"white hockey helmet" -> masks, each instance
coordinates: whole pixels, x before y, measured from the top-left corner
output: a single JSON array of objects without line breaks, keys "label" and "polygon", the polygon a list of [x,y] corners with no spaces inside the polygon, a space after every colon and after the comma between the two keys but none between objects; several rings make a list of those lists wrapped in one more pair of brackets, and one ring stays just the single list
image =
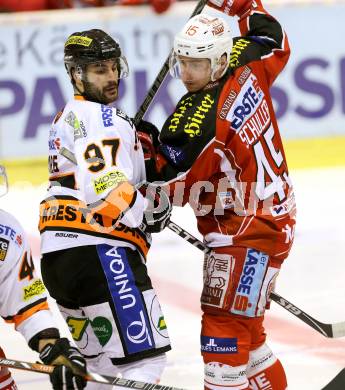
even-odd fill
[{"label": "white hockey helmet", "polygon": [[0,165],[0,197],[4,195],[8,192],[8,181],[5,167],[2,165]]},{"label": "white hockey helmet", "polygon": [[[170,58],[169,66],[171,76],[179,78],[180,74],[178,62],[178,55],[192,58],[209,59],[211,63],[211,80],[215,82],[215,73],[220,69],[220,60],[224,52],[227,56],[227,61],[229,62],[233,43],[233,39],[229,26],[223,18],[205,13],[202,13],[190,19],[179,33],[175,36],[174,43],[173,52]],[[220,77],[226,72],[226,66]]]}]

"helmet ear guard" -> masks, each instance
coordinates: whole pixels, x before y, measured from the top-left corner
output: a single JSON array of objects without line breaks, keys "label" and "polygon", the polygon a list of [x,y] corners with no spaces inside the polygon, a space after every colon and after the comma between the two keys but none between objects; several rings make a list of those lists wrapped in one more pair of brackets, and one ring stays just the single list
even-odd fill
[{"label": "helmet ear guard", "polygon": [[220,17],[202,13],[190,19],[179,33],[175,36],[173,52],[169,60],[170,74],[174,77],[180,77],[179,70],[178,57],[183,56],[192,58],[209,59],[211,66],[211,80],[215,81],[225,74],[227,67],[224,67],[220,75],[215,76],[221,69],[221,58],[225,53],[227,62],[230,60],[230,55],[233,43],[232,35],[229,27],[225,20]]},{"label": "helmet ear guard", "polygon": [[8,181],[5,167],[1,165],[0,166],[0,197],[4,196],[8,191]]}]

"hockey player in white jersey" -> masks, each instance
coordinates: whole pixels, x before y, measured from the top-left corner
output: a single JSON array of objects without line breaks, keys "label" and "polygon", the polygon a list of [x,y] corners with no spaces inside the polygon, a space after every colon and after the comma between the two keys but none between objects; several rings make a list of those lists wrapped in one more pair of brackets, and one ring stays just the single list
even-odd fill
[{"label": "hockey player in white jersey", "polygon": [[142,148],[131,120],[121,111],[108,105],[117,100],[119,80],[128,75],[128,66],[118,44],[104,31],[94,30],[73,33],[65,43],[65,66],[76,94],[57,115],[50,131],[49,149],[50,186],[46,197],[41,204],[40,224],[42,260],[41,265],[43,280],[51,295],[55,298],[79,349],[87,360],[89,370],[113,376],[120,373],[126,378],[148,382],[158,382],[166,362],[165,352],[171,348],[163,315],[145,265],[146,257],[151,241],[150,233],[162,230],[168,221],[172,209],[166,195],[157,193],[150,200],[146,192],[137,190],[139,183],[145,180],[145,169]]},{"label": "hockey player in white jersey", "polygon": [[[37,276],[27,238],[19,222],[9,213],[0,208],[0,315],[7,322],[14,325],[16,330],[22,334],[31,349],[40,353],[40,357],[45,364],[57,364],[61,363],[68,364],[72,362],[80,369],[85,372],[86,362],[76,348],[71,346],[67,338],[61,338],[53,316],[48,306],[46,291],[41,279]],[[51,376],[51,381],[54,389],[83,389],[87,383],[80,377],[75,377],[70,369],[62,366],[57,366]],[[0,368],[0,390],[17,390],[16,385],[9,371],[5,368]],[[7,192],[7,179],[5,168],[0,165],[0,197]],[[0,357],[6,356],[0,346]]]}]

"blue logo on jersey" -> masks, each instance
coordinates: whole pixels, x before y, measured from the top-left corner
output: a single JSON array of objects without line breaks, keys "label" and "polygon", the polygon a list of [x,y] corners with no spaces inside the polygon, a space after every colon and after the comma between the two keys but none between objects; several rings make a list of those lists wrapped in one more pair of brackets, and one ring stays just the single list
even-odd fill
[{"label": "blue logo on jersey", "polygon": [[234,110],[233,117],[231,121],[231,126],[237,130],[243,123],[246,117],[252,113],[259,103],[262,92],[257,93],[251,85],[244,94],[242,100],[241,105],[238,105]]},{"label": "blue logo on jersey", "polygon": [[223,354],[233,354],[238,352],[237,339],[238,338],[221,338],[206,336],[201,336],[201,351],[204,352]]},{"label": "blue logo on jersey", "polygon": [[102,119],[104,127],[108,127],[113,126],[113,109],[110,107],[103,105],[101,105],[102,117]]},{"label": "blue logo on jersey", "polygon": [[247,250],[247,254],[238,285],[231,312],[237,314],[244,315],[255,318],[257,305],[259,299],[261,288],[268,264],[269,256],[259,251],[251,248]]},{"label": "blue logo on jersey", "polygon": [[125,248],[119,248],[104,244],[96,246],[108,284],[108,287],[114,304],[116,313],[120,326],[123,340],[129,353],[135,353],[155,348],[152,332],[141,293],[135,283],[135,279],[128,261]]},{"label": "blue logo on jersey", "polygon": [[185,159],[183,151],[180,148],[176,147],[172,147],[168,145],[162,144],[161,147],[161,149],[165,156],[171,161],[175,164],[177,164],[184,160]]},{"label": "blue logo on jersey", "polygon": [[0,235],[2,235],[10,237],[11,240],[15,240],[17,235],[16,231],[10,227],[5,225],[0,224]]}]

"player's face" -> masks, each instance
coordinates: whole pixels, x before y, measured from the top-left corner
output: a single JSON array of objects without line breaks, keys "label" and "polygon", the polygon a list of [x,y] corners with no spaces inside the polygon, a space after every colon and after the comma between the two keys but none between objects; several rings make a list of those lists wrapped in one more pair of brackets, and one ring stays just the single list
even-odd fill
[{"label": "player's face", "polygon": [[178,56],[178,60],[181,74],[180,76],[183,83],[189,92],[196,92],[203,89],[211,80],[211,67],[209,59],[201,59],[193,58],[182,56]]},{"label": "player's face", "polygon": [[108,60],[92,64],[88,64],[86,72],[86,81],[84,84],[85,91],[88,95],[93,97],[93,100],[97,101],[103,104],[108,104],[113,102],[117,99],[118,95],[118,81],[119,79],[117,61],[115,60]]}]

